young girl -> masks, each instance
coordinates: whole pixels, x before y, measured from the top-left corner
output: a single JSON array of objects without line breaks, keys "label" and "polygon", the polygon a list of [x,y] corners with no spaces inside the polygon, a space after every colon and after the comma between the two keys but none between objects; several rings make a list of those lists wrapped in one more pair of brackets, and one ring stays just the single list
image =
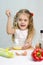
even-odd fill
[{"label": "young girl", "polygon": [[14,17],[13,27],[12,25],[11,14],[10,10],[8,10],[7,9],[6,14],[8,18],[7,27],[7,33],[12,35],[12,39],[14,42],[14,47],[17,46],[21,46],[21,49],[27,49],[32,47],[32,41],[34,33],[34,29],[33,20],[33,12],[32,14],[29,10],[25,9],[21,9],[23,10],[18,11]]}]

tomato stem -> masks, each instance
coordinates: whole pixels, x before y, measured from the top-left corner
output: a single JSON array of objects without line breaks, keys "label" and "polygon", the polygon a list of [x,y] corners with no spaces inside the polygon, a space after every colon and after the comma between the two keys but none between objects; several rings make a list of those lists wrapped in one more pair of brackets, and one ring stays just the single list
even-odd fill
[{"label": "tomato stem", "polygon": [[41,52],[39,50],[37,53],[38,58],[39,57],[41,57]]}]

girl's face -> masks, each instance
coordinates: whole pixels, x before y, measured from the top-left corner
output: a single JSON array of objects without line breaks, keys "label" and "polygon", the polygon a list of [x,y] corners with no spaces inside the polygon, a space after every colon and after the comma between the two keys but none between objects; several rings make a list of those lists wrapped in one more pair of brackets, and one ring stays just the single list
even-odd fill
[{"label": "girl's face", "polygon": [[20,29],[23,30],[27,29],[27,28],[29,24],[29,18],[28,14],[22,13],[24,14],[20,14],[18,18],[18,21],[17,22]]}]

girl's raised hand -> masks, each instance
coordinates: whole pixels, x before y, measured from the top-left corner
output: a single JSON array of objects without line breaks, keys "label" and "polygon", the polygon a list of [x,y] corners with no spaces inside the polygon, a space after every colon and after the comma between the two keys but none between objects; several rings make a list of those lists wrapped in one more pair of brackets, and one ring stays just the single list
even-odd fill
[{"label": "girl's raised hand", "polygon": [[11,11],[10,10],[6,10],[6,14],[9,18],[11,15]]}]

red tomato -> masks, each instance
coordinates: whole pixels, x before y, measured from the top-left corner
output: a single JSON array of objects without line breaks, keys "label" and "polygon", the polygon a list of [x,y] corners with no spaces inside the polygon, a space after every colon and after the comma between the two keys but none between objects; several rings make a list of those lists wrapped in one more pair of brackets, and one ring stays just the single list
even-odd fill
[{"label": "red tomato", "polygon": [[34,59],[32,60],[39,61],[43,60],[43,50],[39,48],[35,49],[32,53],[32,57]]}]

